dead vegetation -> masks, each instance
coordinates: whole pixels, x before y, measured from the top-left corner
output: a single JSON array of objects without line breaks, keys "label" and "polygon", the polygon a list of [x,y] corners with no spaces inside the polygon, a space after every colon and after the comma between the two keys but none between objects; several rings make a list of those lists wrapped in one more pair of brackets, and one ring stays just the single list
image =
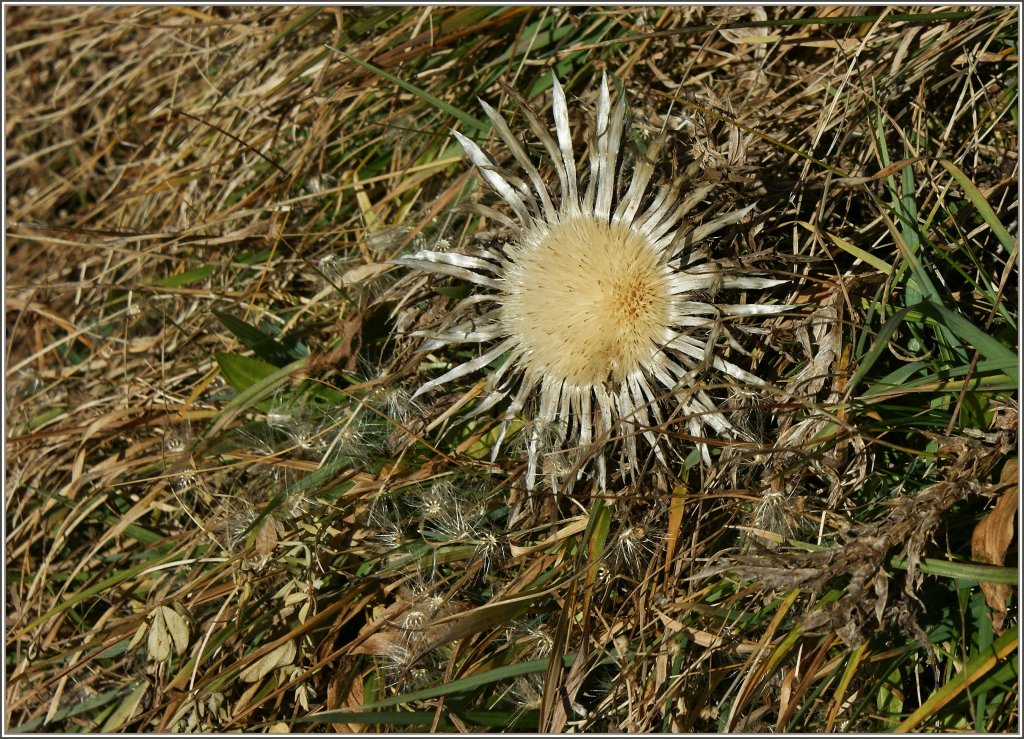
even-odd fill
[{"label": "dead vegetation", "polygon": [[[1018,9],[996,7],[344,8],[6,7],[6,731],[455,730],[738,731],[1018,730],[1015,505],[1017,422]],[[731,357],[772,380],[774,391],[728,396],[746,440],[716,448],[710,468],[696,461],[684,418],[665,421],[679,457],[602,496],[584,479],[568,497],[525,492],[521,449],[487,462],[497,425],[494,413],[465,422],[481,384],[410,400],[411,387],[470,355],[420,354],[408,331],[439,322],[460,296],[458,282],[412,280],[386,262],[420,243],[467,250],[490,224],[454,206],[480,197],[450,128],[487,140],[475,96],[512,111],[503,84],[539,104],[549,83],[555,69],[577,107],[590,105],[600,70],[622,84],[640,121],[674,127],[722,179],[720,207],[757,200],[754,217],[714,243],[720,258],[768,264],[791,282],[772,296],[795,311],[757,323]],[[569,454],[547,464],[571,470]]]}]

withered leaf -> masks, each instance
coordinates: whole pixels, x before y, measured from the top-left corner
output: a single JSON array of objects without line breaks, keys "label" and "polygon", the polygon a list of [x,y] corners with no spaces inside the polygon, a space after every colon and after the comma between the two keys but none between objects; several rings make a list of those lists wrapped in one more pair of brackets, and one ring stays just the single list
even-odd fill
[{"label": "withered leaf", "polygon": [[377,632],[367,637],[359,644],[350,650],[350,654],[363,654],[377,656],[392,654],[401,643],[401,633],[399,629],[386,625]]},{"label": "withered leaf", "polygon": [[[1007,551],[1014,538],[1015,530],[1014,521],[1018,506],[1016,485],[1018,470],[1018,461],[1014,457],[1005,463],[1001,472],[999,488],[1004,490],[998,499],[996,505],[976,526],[972,535],[972,557],[976,560],[995,565],[1003,565]],[[1007,611],[1006,602],[1012,593],[1012,587],[1005,584],[982,582],[981,588],[992,614],[993,629],[998,635],[1003,632]]]},{"label": "withered leaf", "polygon": [[290,640],[266,654],[239,674],[239,678],[245,682],[255,682],[260,680],[275,669],[286,666],[291,664],[295,658],[297,650],[294,641]]},{"label": "withered leaf", "polygon": [[257,555],[262,556],[270,555],[275,549],[278,539],[278,525],[276,521],[272,516],[268,516],[263,523],[255,538],[254,545],[254,549]]},{"label": "withered leaf", "polygon": [[147,650],[150,657],[157,662],[161,662],[165,660],[170,656],[171,650],[172,640],[165,623],[162,611],[163,607],[161,606],[154,611],[152,624],[151,624],[147,641]]},{"label": "withered leaf", "polygon": [[190,633],[188,623],[182,615],[172,608],[162,605],[164,622],[172,639],[175,653],[180,656],[184,653],[188,646]]},{"label": "withered leaf", "polygon": [[[147,649],[150,657],[157,661],[163,661],[170,657],[172,648],[177,655],[182,655],[187,648],[189,640],[189,627],[187,622],[177,611],[167,606],[157,606],[153,612],[147,642]],[[140,637],[137,633],[133,643]]]}]

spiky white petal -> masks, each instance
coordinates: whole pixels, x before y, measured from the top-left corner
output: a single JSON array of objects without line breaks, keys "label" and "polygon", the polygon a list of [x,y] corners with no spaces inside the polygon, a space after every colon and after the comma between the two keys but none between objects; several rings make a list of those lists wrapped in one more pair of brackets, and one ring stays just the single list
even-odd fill
[{"label": "spiky white petal", "polygon": [[512,206],[521,220],[525,223],[529,223],[531,219],[526,206],[519,196],[502,176],[496,172],[486,154],[474,143],[458,132],[452,132],[462,146],[466,153],[485,179],[505,201]]},{"label": "spiky white petal", "polygon": [[553,113],[559,150],[565,174],[565,179],[567,190],[564,196],[561,209],[563,214],[574,215],[580,211],[577,187],[575,160],[573,155],[566,99],[558,79],[552,76],[553,108]]},{"label": "spiky white petal", "polygon": [[480,369],[496,359],[513,345],[514,339],[507,339],[481,356],[475,359],[458,366],[434,380],[426,382],[416,391],[412,397],[414,399],[436,387],[476,371]]},{"label": "spiky white petal", "polygon": [[553,221],[556,217],[556,212],[546,186],[537,168],[531,161],[523,148],[510,131],[506,122],[491,106],[484,101],[479,101],[496,132],[509,149],[516,161],[526,172],[543,204],[543,216],[546,221]]}]

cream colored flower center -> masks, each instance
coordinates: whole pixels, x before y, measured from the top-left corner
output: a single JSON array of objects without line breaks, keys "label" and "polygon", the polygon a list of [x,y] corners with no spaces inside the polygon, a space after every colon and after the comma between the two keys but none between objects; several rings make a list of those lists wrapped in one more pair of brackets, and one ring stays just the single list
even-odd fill
[{"label": "cream colored flower center", "polygon": [[644,236],[620,224],[608,225],[585,215],[560,223],[540,226],[527,233],[522,242],[511,248],[512,265],[505,276],[506,286],[501,308],[502,321],[509,336],[518,340],[522,355],[519,361],[533,378],[564,379],[579,387],[596,386],[609,380],[619,382],[651,360],[670,333],[668,325],[670,298],[668,271],[658,263],[658,255]]}]

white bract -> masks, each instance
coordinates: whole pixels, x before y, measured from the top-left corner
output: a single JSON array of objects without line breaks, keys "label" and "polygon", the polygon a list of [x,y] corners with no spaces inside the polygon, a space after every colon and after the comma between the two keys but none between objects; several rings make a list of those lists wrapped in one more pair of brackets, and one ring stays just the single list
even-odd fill
[{"label": "white bract", "polygon": [[397,260],[416,269],[461,278],[479,289],[456,306],[446,327],[417,333],[427,339],[426,351],[453,344],[476,343],[484,347],[478,356],[421,385],[418,395],[502,361],[487,379],[486,393],[473,413],[482,413],[509,397],[495,456],[511,419],[521,415],[527,423],[527,486],[533,488],[544,455],[576,451],[578,474],[595,462],[602,487],[606,477],[602,445],[621,437],[624,462],[634,475],[639,465],[637,438],[642,435],[658,457],[664,459],[664,442],[655,430],[670,418],[684,417],[689,432],[699,439],[707,428],[722,437],[734,431],[705,387],[709,381],[761,386],[761,380],[715,352],[721,321],[735,317],[780,312],[781,306],[717,303],[721,291],[768,288],[785,281],[725,271],[698,242],[743,218],[752,206],[722,214],[694,228],[684,218],[707,197],[713,186],[693,183],[700,164],[694,163],[670,183],[653,184],[654,169],[668,136],[663,132],[630,167],[622,165],[626,104],[622,95],[613,109],[606,79],[602,79],[590,143],[589,176],[581,193],[565,95],[557,80],[552,81],[555,139],[525,100],[518,100],[530,129],[543,145],[558,176],[558,193],[552,191],[502,117],[482,100],[481,104],[494,129],[527,179],[494,165],[480,147],[458,132],[454,134],[483,178],[511,209],[512,217],[481,205],[477,209],[510,229],[508,242],[473,255],[424,250]]}]

